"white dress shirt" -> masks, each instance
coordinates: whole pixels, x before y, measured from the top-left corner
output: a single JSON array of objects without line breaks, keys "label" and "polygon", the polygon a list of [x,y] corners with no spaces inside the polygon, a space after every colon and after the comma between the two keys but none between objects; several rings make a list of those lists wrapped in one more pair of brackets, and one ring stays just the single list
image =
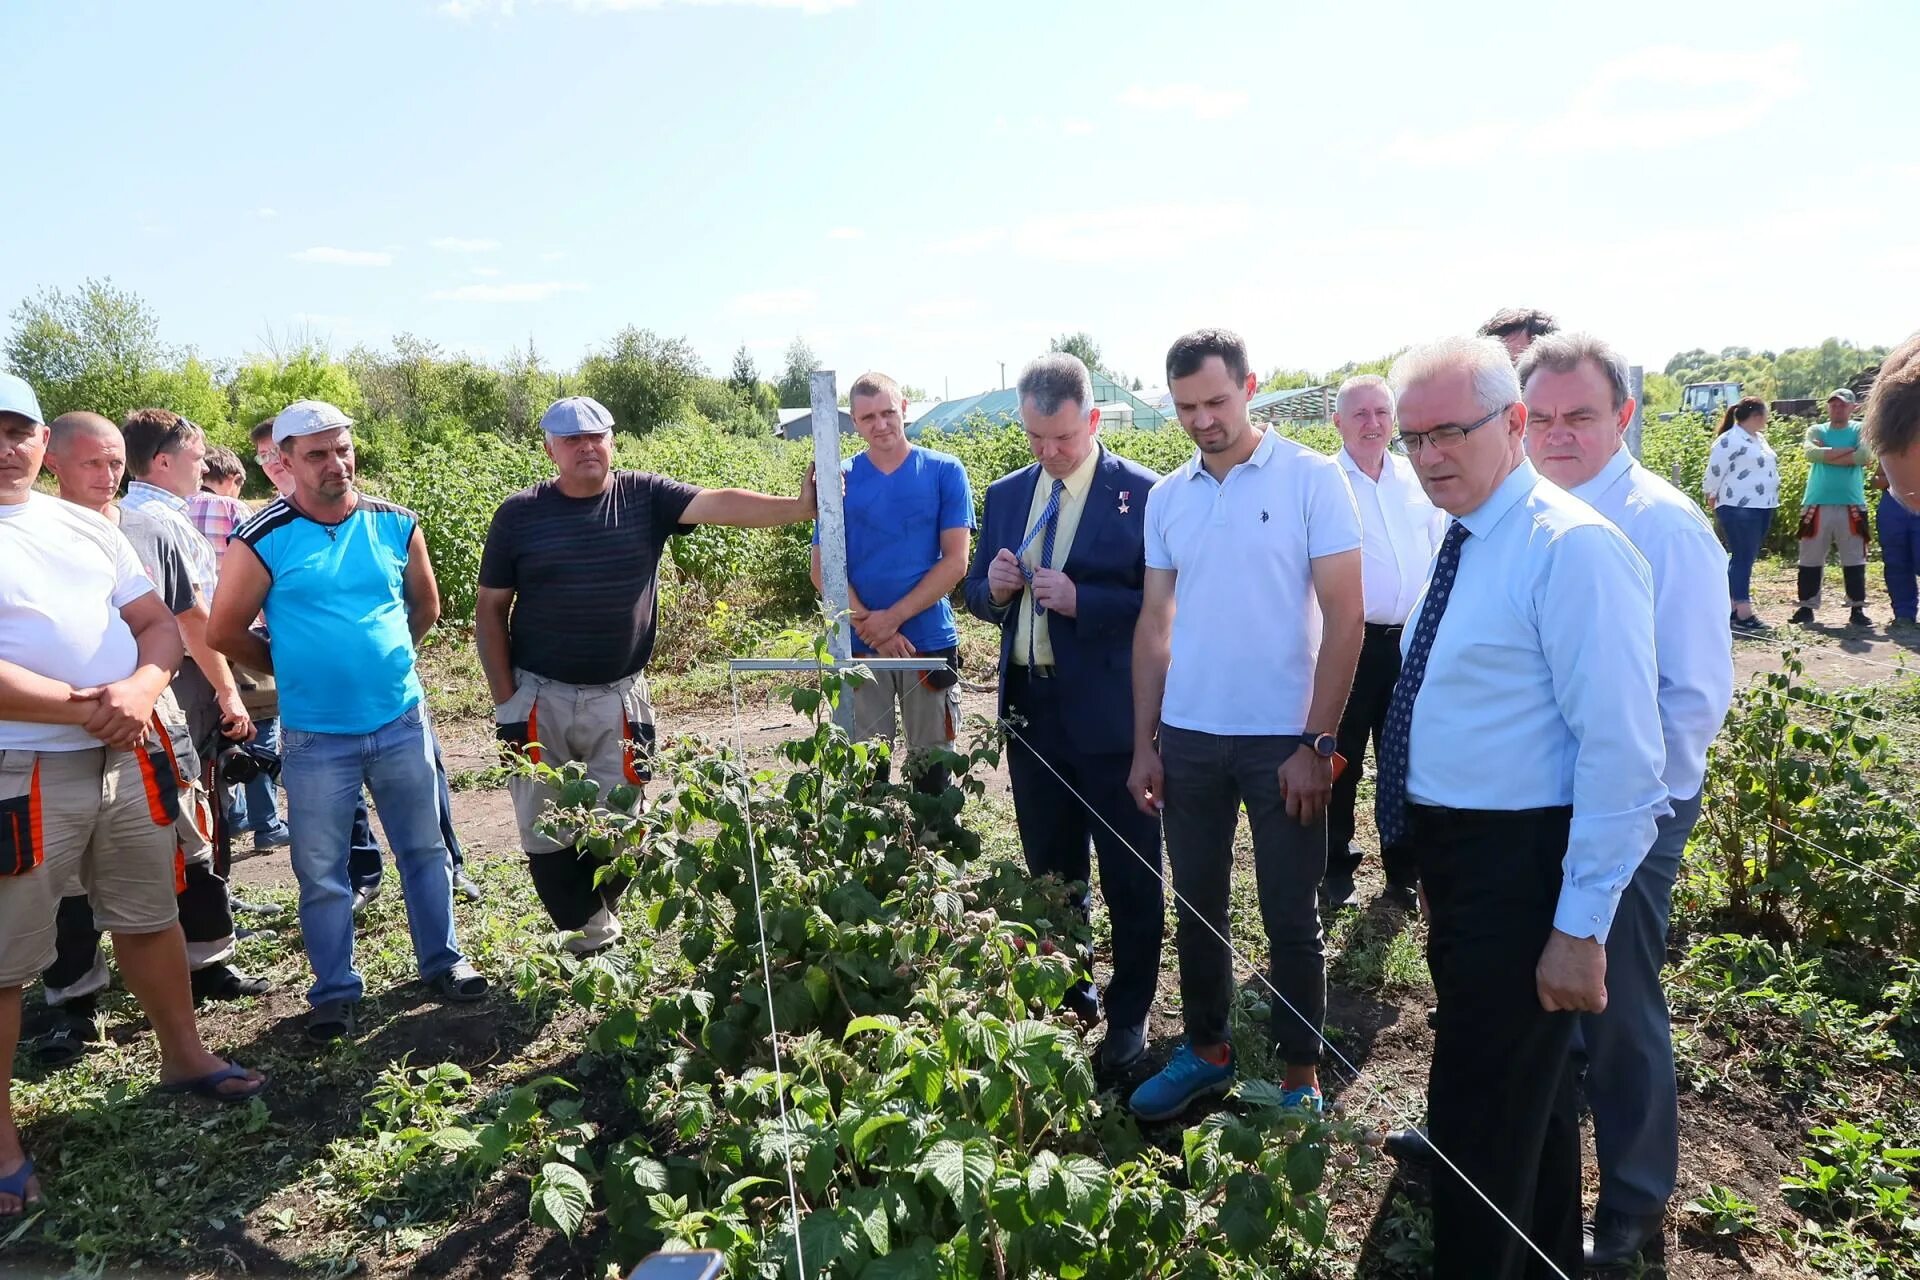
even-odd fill
[{"label": "white dress shirt", "polygon": [[1347,477],[1360,513],[1363,536],[1363,581],[1365,622],[1389,626],[1404,625],[1425,584],[1446,527],[1446,516],[1426,496],[1408,459],[1388,451],[1384,456],[1379,480],[1369,477],[1343,446],[1335,456]]},{"label": "white dress shirt", "polygon": [[1723,724],[1733,687],[1727,554],[1701,510],[1672,485],[1644,468],[1623,445],[1596,477],[1570,491],[1620,528],[1648,563],[1652,574],[1659,709],[1666,755],[1663,779],[1673,800],[1690,799],[1702,790],[1708,748]]},{"label": "white dress shirt", "polygon": [[[1657,820],[1668,811],[1655,653],[1652,586],[1648,565],[1625,537],[1589,506],[1546,481],[1524,460],[1477,510],[1461,518],[1468,531],[1454,585],[1433,641],[1425,678],[1413,705],[1407,793],[1413,803],[1465,809],[1507,811],[1571,805],[1573,814],[1554,926],[1566,934],[1605,941],[1621,894],[1654,840]],[[1402,638],[1403,653],[1417,631],[1410,625]]]}]

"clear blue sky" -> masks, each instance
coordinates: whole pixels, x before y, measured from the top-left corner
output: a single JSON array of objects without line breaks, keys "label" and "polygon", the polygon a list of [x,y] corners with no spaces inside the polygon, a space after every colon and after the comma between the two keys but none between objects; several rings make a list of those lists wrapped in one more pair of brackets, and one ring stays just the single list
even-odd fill
[{"label": "clear blue sky", "polygon": [[1920,325],[1920,168],[1911,144],[1920,8],[1909,1],[1545,4],[1092,3],[900,0],[337,0],[331,3],[10,3],[0,8],[0,108],[10,189],[0,211],[0,309],[41,288],[106,275],[150,301],[168,339],[229,359],[303,327],[339,349],[406,331],[494,360],[532,336],[547,361],[569,364],[627,323],[689,338],[717,373],[744,340],[768,376],[796,333],[843,375],[876,366],[938,394],[986,390],[1062,331],[1089,330],[1111,364],[1155,384],[1167,341],[1200,323],[1240,328],[1258,365],[1320,368],[1475,324],[1501,304],[1535,304],[1607,335],[1650,366],[1684,346],[1795,346],[1831,335],[1890,344]]}]

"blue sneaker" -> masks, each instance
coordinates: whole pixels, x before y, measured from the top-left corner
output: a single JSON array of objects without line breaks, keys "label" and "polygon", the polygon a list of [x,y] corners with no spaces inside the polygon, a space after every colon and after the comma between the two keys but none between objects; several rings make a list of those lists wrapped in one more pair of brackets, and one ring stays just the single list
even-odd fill
[{"label": "blue sneaker", "polygon": [[1230,1046],[1228,1064],[1217,1066],[1202,1059],[1194,1052],[1190,1042],[1182,1044],[1166,1067],[1135,1090],[1129,1101],[1129,1107],[1138,1119],[1153,1122],[1169,1120],[1179,1116],[1195,1101],[1202,1098],[1223,1096],[1231,1087],[1236,1073]]},{"label": "blue sneaker", "polygon": [[1290,1109],[1299,1108],[1307,1110],[1316,1115],[1324,1113],[1325,1105],[1321,1091],[1315,1086],[1304,1086],[1299,1088],[1283,1090],[1281,1101],[1282,1108]]}]

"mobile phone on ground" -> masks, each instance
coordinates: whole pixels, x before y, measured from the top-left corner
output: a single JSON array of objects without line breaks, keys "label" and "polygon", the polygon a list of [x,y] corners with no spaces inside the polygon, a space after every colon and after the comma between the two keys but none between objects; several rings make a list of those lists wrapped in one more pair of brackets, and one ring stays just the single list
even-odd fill
[{"label": "mobile phone on ground", "polygon": [[684,1252],[657,1252],[643,1259],[630,1274],[628,1280],[720,1280],[725,1271],[724,1256],[719,1252],[710,1249]]}]

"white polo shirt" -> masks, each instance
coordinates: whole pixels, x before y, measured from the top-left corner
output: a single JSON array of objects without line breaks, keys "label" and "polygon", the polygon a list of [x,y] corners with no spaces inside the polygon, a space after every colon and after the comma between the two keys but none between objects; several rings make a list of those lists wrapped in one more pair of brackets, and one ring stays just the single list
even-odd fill
[{"label": "white polo shirt", "polygon": [[1390,626],[1404,625],[1425,584],[1445,530],[1446,516],[1428,500],[1408,459],[1387,451],[1378,481],[1368,476],[1344,447],[1334,455],[1347,476],[1360,511],[1363,528],[1363,581],[1365,622]]},{"label": "white polo shirt", "polygon": [[1153,486],[1146,509],[1145,565],[1177,573],[1170,661],[1160,719],[1173,727],[1225,736],[1289,735],[1305,732],[1322,621],[1311,582],[1311,560],[1362,547],[1362,530],[1355,500],[1338,462],[1266,429],[1252,456],[1218,482],[1206,471],[1199,453]]}]

